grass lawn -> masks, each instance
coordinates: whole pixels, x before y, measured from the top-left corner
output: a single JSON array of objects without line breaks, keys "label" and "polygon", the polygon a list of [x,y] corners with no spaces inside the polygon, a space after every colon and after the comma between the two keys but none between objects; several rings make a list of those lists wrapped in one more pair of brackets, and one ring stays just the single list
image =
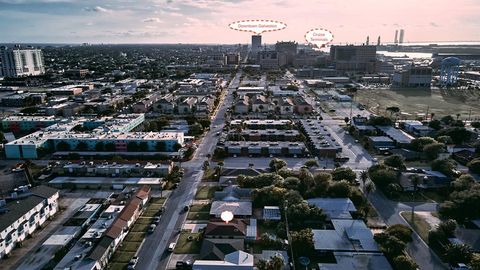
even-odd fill
[{"label": "grass lawn", "polygon": [[128,263],[111,263],[110,265],[109,263],[109,268],[107,269],[114,270],[122,270],[127,269]]},{"label": "grass lawn", "polygon": [[136,224],[151,224],[151,223],[153,219],[154,218],[146,217],[142,217],[144,216],[140,217],[139,217],[136,222]]},{"label": "grass lawn", "polygon": [[187,220],[209,220],[210,216],[210,213],[208,212],[189,212],[187,216]]},{"label": "grass lawn", "polygon": [[213,179],[213,175],[215,174],[215,168],[208,168],[203,174],[202,181],[216,181]]},{"label": "grass lawn", "polygon": [[261,221],[257,223],[258,234],[261,235],[264,233],[268,233],[271,234],[276,235],[276,230],[278,223],[279,222],[274,222],[270,221],[270,222]]},{"label": "grass lawn", "polygon": [[139,224],[137,223],[132,227],[131,232],[143,232],[147,231],[147,230],[149,226],[149,224]]},{"label": "grass lawn", "polygon": [[128,263],[130,260],[135,254],[135,252],[126,252],[118,251],[114,253],[112,257],[112,263]]},{"label": "grass lawn", "polygon": [[139,247],[141,243],[142,242],[130,242],[124,241],[122,244],[122,245],[119,250],[121,251],[132,252],[136,252]]},{"label": "grass lawn", "polygon": [[193,205],[190,207],[190,211],[193,212],[209,212],[211,208],[211,204],[201,204],[197,205]]},{"label": "grass lawn", "polygon": [[[200,233],[181,232],[181,233],[175,247],[174,252],[174,253],[181,254],[196,254],[200,253],[201,241],[202,243],[201,239],[197,240],[201,235],[201,233]],[[189,236],[193,237],[193,240],[188,240]]]},{"label": "grass lawn", "polygon": [[166,198],[160,197],[152,197],[150,200],[151,203],[154,204],[161,204],[163,205],[166,200]]},{"label": "grass lawn", "polygon": [[151,218],[159,214],[159,210],[153,209],[147,209],[143,214],[142,216],[145,217],[149,217]]},{"label": "grass lawn", "polygon": [[214,194],[217,189],[217,187],[213,186],[200,186],[197,191],[195,198],[195,199],[200,200],[204,200],[208,199],[213,198]]},{"label": "grass lawn", "polygon": [[397,198],[393,198],[391,199],[395,201],[406,202],[413,202],[411,201],[420,202],[440,202],[438,203],[444,202],[447,198],[438,191],[418,191],[413,193],[413,197],[411,192],[401,192]]},{"label": "grass lawn", "polygon": [[410,225],[425,242],[428,243],[428,234],[431,229],[430,225],[420,216],[416,214],[414,214],[414,218],[412,222],[412,213],[410,212],[402,212],[401,214],[402,216]]},{"label": "grass lawn", "polygon": [[131,232],[126,236],[124,241],[135,242],[141,242],[145,237],[145,233],[141,232]]}]

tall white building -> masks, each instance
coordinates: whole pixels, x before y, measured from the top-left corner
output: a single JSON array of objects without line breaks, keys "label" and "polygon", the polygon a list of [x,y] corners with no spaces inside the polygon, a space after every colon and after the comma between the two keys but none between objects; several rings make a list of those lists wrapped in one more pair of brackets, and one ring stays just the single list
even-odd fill
[{"label": "tall white building", "polygon": [[27,48],[19,48],[21,47],[8,48],[4,47],[0,49],[1,67],[2,72],[4,77],[17,77],[37,75],[41,75],[45,73],[45,70],[43,56],[41,49]]},{"label": "tall white building", "polygon": [[402,44],[404,43],[404,36],[405,32],[404,29],[400,29],[399,38],[399,43]]}]

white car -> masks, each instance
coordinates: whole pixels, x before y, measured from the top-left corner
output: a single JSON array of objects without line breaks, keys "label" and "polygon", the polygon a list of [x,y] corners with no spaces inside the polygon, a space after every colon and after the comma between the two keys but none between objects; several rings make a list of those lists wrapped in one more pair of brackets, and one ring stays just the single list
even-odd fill
[{"label": "white car", "polygon": [[168,250],[169,252],[173,252],[175,248],[176,244],[177,243],[173,242],[169,244]]}]

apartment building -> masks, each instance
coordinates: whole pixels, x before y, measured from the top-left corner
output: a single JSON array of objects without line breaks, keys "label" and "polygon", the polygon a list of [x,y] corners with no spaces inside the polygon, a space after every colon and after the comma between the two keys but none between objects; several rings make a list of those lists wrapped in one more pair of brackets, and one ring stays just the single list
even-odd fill
[{"label": "apartment building", "polygon": [[22,196],[14,195],[8,200],[0,200],[0,259],[8,254],[13,250],[17,243],[24,241],[28,235],[30,235],[42,225],[47,219],[55,214],[58,210],[58,202],[59,194],[58,190],[45,186],[39,186],[23,192]]}]

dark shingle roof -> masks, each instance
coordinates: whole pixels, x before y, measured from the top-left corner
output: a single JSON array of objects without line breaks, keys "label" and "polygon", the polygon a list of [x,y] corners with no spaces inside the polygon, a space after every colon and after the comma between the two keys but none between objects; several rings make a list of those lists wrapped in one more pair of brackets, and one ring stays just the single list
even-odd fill
[{"label": "dark shingle roof", "polygon": [[224,260],[225,255],[239,250],[243,250],[244,246],[244,239],[204,239],[201,249],[200,258],[203,260]]},{"label": "dark shingle roof", "polygon": [[51,197],[56,193],[58,192],[58,190],[44,185],[40,185],[31,189],[31,191],[33,194],[47,199]]},{"label": "dark shingle roof", "polygon": [[9,202],[4,208],[1,208],[6,210],[6,212],[0,215],[0,231],[4,230],[11,225],[21,217],[31,210],[37,205],[43,202],[45,199],[38,196],[33,195],[21,200]]}]

